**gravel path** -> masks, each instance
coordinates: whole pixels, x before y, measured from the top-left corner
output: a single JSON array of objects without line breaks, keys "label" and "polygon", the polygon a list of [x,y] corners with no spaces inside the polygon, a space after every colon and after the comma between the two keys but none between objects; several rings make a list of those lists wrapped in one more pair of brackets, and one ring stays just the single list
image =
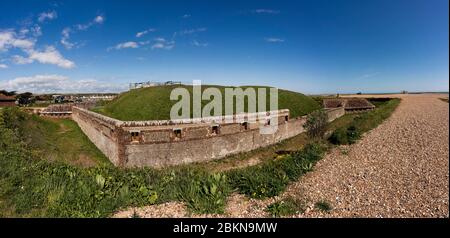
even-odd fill
[{"label": "gravel path", "polygon": [[[364,135],[362,139],[353,145],[336,148],[326,155],[324,159],[318,162],[313,171],[304,176],[297,182],[290,185],[285,193],[279,197],[263,200],[249,199],[241,195],[235,194],[230,197],[225,216],[238,217],[257,217],[268,216],[264,211],[266,206],[274,201],[284,197],[294,197],[304,200],[308,205],[305,213],[296,215],[296,217],[449,217],[449,104],[438,99],[449,95],[419,94],[417,95],[396,95],[402,97],[402,101],[394,113],[381,125]],[[190,216],[183,205],[179,203],[172,203],[139,208],[135,211],[142,217],[179,216]],[[333,208],[331,212],[321,212],[313,208],[315,203],[324,200],[329,202]],[[129,217],[133,210],[118,212],[115,217]]]}]

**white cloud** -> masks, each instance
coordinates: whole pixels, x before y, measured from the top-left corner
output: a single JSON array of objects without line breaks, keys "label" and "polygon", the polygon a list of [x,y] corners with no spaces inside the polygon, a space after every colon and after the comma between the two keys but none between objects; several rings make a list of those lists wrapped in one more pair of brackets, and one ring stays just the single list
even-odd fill
[{"label": "white cloud", "polygon": [[280,43],[285,42],[285,40],[280,38],[265,38],[265,41],[271,43]]},{"label": "white cloud", "polygon": [[33,62],[33,60],[19,55],[16,55],[12,56],[12,61],[16,64],[29,64]]},{"label": "white cloud", "polygon": [[47,12],[43,12],[40,14],[39,15],[38,20],[39,22],[43,22],[47,20],[48,18],[48,20],[52,20],[57,18],[57,14],[56,11],[51,11]]},{"label": "white cloud", "polygon": [[12,30],[6,30],[4,31],[0,31],[0,51],[6,51],[10,48],[29,49],[34,47],[35,41],[32,39],[28,39],[18,38],[16,33]]},{"label": "white cloud", "polygon": [[23,50],[27,50],[33,48],[36,40],[32,39],[18,38],[17,34],[12,30],[3,30],[5,31],[0,31],[0,51],[6,51],[11,48],[18,48]]},{"label": "white cloud", "polygon": [[196,40],[193,40],[192,42],[192,46],[193,45],[197,47],[204,47],[208,46],[208,43],[201,43]]},{"label": "white cloud", "polygon": [[94,20],[94,22],[98,24],[102,24],[105,20],[106,19],[102,16],[101,15],[97,16]]},{"label": "white cloud", "polygon": [[374,77],[380,74],[380,72],[373,72],[375,73],[370,73],[364,74],[357,78],[357,79],[361,80],[362,79],[366,79]]},{"label": "white cloud", "polygon": [[65,27],[62,32],[62,37],[60,41],[61,44],[67,49],[71,49],[76,45],[68,40],[70,39],[71,28]]},{"label": "white cloud", "polygon": [[30,63],[36,61],[37,61],[43,64],[51,64],[56,65],[62,68],[70,69],[75,67],[75,63],[71,61],[66,59],[57,51],[55,47],[51,46],[47,46],[45,50],[43,51],[29,50],[28,53],[29,54],[28,61]]},{"label": "white cloud", "polygon": [[261,14],[279,14],[280,12],[279,10],[269,9],[257,9],[253,10],[254,13]]},{"label": "white cloud", "polygon": [[182,16],[182,18],[186,18],[184,19],[189,18],[192,16],[190,14],[186,14]]},{"label": "white cloud", "polygon": [[42,35],[42,31],[40,26],[38,25],[34,25],[34,26],[30,28],[32,29],[30,29],[34,37],[38,37]]},{"label": "white cloud", "polygon": [[4,81],[0,81],[0,88],[12,91],[24,92],[43,93],[78,93],[99,92],[97,93],[106,92],[121,92],[127,90],[128,86],[124,84],[113,84],[109,82],[104,82],[93,79],[72,80],[65,76],[58,75],[52,74],[54,75],[37,75],[26,77],[20,77],[10,80]]},{"label": "white cloud", "polygon": [[5,64],[0,64],[0,69],[5,69],[9,67]]},{"label": "white cloud", "polygon": [[76,32],[77,31],[83,31],[87,30],[94,25],[99,24],[103,24],[104,20],[105,22],[105,17],[100,15],[95,17],[92,21],[86,24],[78,24],[73,27],[65,27],[61,33],[62,36],[60,42],[66,49],[71,49],[77,45],[80,46],[76,43],[74,43],[70,42],[70,40],[71,34]]},{"label": "white cloud", "polygon": [[155,39],[156,43],[154,43],[151,47],[152,51],[154,49],[159,49],[170,50],[174,48],[175,46],[175,41],[168,41],[163,38],[157,38]]},{"label": "white cloud", "polygon": [[0,31],[0,51],[6,51],[9,46],[10,48],[12,42],[14,38],[14,32],[10,31],[11,30],[7,30],[5,31]]},{"label": "white cloud", "polygon": [[197,28],[195,29],[188,29],[181,32],[179,33],[182,35],[187,35],[196,33],[201,32],[203,32],[207,31],[207,28]]},{"label": "white cloud", "polygon": [[136,36],[136,37],[140,38],[139,37],[145,36],[144,35],[149,33],[152,32],[156,31],[155,29],[151,28],[146,30],[145,30],[137,33]]},{"label": "white cloud", "polygon": [[164,38],[159,37],[151,41],[150,40],[137,42],[135,41],[131,41],[120,43],[115,46],[107,48],[107,51],[115,50],[128,49],[133,49],[140,48],[143,46],[147,45],[152,44],[151,49],[161,49],[170,50],[175,47],[175,41],[168,41]]},{"label": "white cloud", "polygon": [[24,49],[30,49],[34,47],[35,43],[34,41],[27,39],[16,39],[12,42],[12,46],[17,48]]},{"label": "white cloud", "polygon": [[114,49],[119,50],[129,48],[139,48],[139,43],[133,41],[130,41],[126,42],[120,43],[113,47],[108,48],[108,51]]},{"label": "white cloud", "polygon": [[103,16],[99,15],[100,16],[97,16],[90,22],[86,24],[77,24],[76,27],[78,30],[86,30],[93,26],[93,25],[98,24],[104,24],[102,23],[106,20],[105,19]]}]

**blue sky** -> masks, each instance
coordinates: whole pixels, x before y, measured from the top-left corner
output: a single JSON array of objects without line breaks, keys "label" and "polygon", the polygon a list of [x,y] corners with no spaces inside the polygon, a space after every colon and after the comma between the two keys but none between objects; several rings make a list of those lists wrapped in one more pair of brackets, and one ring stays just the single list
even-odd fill
[{"label": "blue sky", "polygon": [[448,91],[449,63],[448,0],[406,0],[272,1],[99,1],[16,1],[0,1],[0,87],[11,90],[41,92],[98,92],[126,90],[130,82],[175,80],[188,83],[199,79],[205,84],[240,85],[267,85],[307,93],[387,92],[410,91]]}]

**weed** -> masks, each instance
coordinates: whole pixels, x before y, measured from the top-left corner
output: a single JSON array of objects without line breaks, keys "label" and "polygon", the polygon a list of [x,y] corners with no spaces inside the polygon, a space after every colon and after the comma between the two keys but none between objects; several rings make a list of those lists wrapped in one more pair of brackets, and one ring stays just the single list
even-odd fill
[{"label": "weed", "polygon": [[315,208],[319,210],[319,211],[328,212],[332,210],[332,206],[326,201],[325,200],[321,201],[315,203]]},{"label": "weed", "polygon": [[305,204],[303,201],[294,199],[292,198],[287,198],[285,199],[271,204],[266,208],[266,212],[268,212],[271,216],[276,217],[280,217],[293,215],[299,213],[303,213],[305,210]]}]

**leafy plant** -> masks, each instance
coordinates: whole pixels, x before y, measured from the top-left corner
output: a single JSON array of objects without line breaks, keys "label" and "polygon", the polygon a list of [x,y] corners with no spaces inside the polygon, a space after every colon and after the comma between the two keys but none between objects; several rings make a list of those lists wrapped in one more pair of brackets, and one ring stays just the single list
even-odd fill
[{"label": "leafy plant", "polygon": [[210,175],[201,172],[191,171],[189,176],[179,188],[179,198],[187,203],[188,208],[197,213],[223,213],[226,203],[226,199],[230,192],[230,189],[227,178],[224,174],[219,173]]},{"label": "leafy plant", "polygon": [[328,117],[327,113],[323,110],[318,110],[308,114],[306,122],[303,127],[307,130],[307,132],[308,136],[312,139],[322,139],[324,136],[326,132],[328,125]]}]

